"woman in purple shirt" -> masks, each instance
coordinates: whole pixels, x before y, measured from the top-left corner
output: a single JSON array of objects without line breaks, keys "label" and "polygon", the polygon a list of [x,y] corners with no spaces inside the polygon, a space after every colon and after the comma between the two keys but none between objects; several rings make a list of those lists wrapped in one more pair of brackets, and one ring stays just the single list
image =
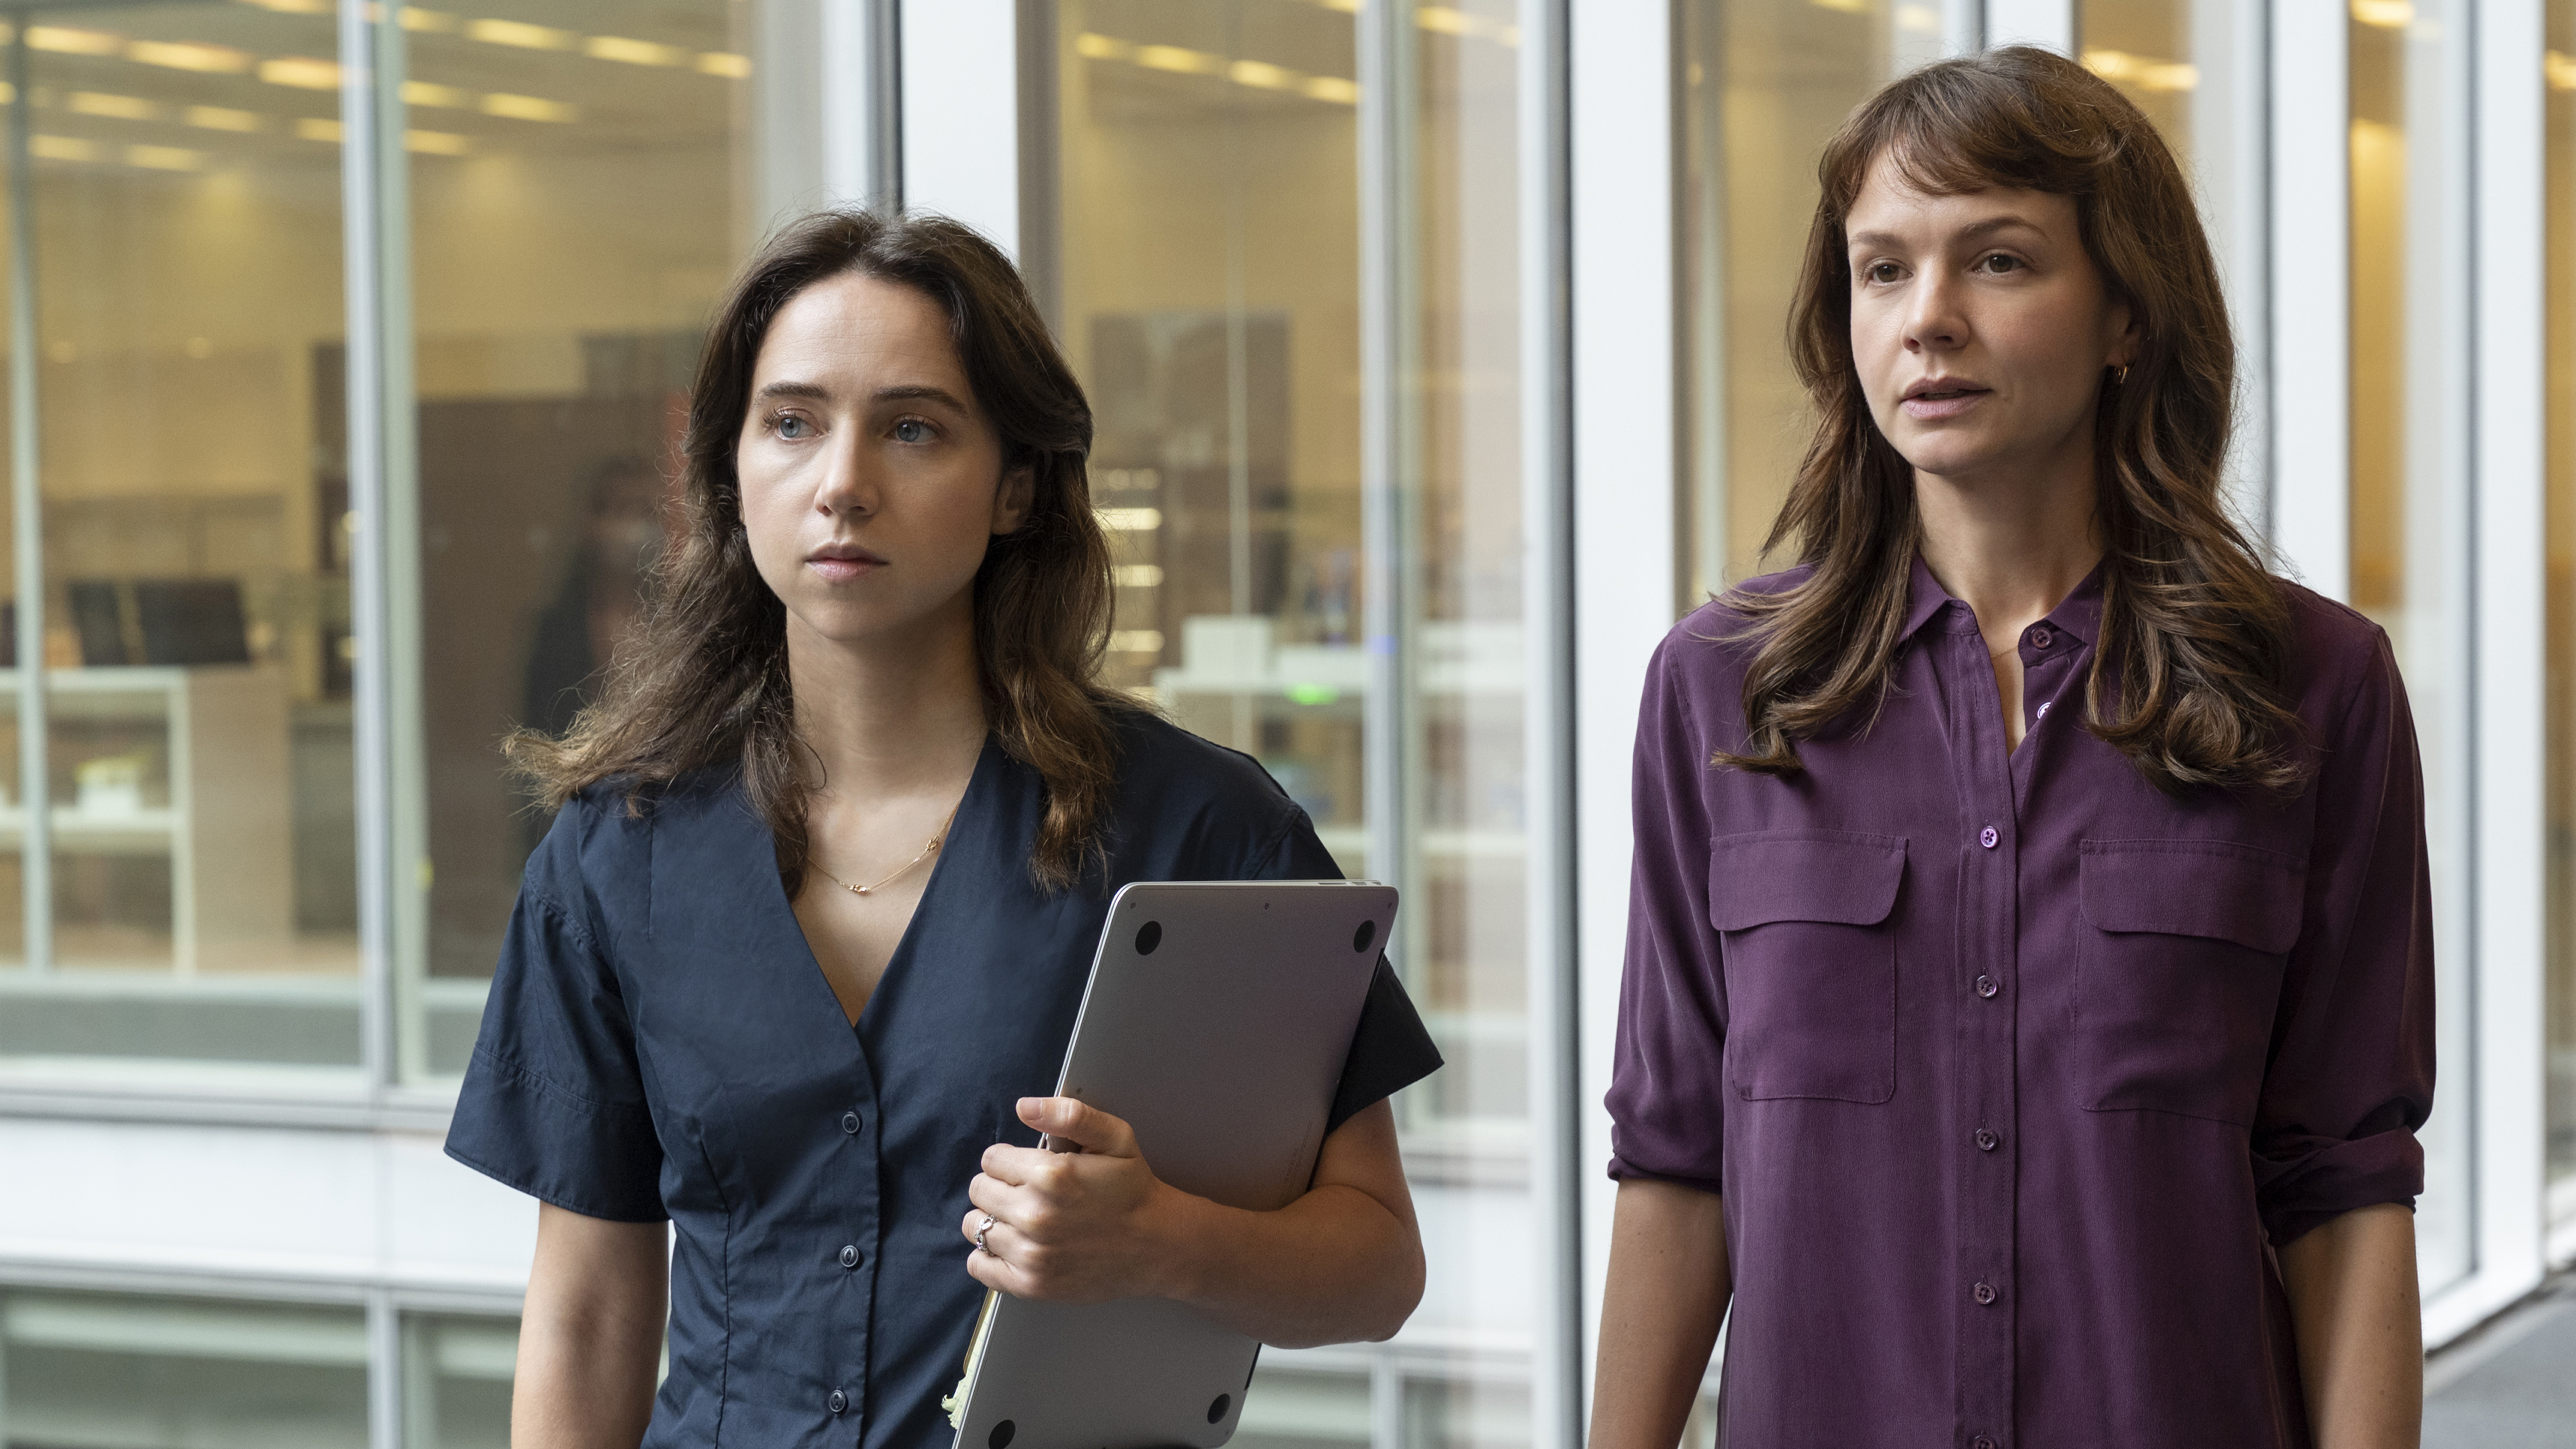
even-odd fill
[{"label": "woman in purple shirt", "polygon": [[1619,1192],[1600,1350],[1593,1449],[1674,1445],[1730,1308],[1719,1442],[1762,1449],[2413,1446],[2421,1407],[2412,1215],[2432,1083],[2431,943],[2417,745],[2386,635],[2361,616],[2267,572],[2220,499],[2236,366],[2225,304],[2184,177],[2146,118],[2109,86],[2065,58],[2019,47],[1921,69],[1863,105],[1828,146],[1790,337],[1818,426],[1770,543],[1795,547],[1798,567],[1747,583],[1686,619],[1661,646],[1647,681],[1637,749],[1635,885],[1611,1108]]}]

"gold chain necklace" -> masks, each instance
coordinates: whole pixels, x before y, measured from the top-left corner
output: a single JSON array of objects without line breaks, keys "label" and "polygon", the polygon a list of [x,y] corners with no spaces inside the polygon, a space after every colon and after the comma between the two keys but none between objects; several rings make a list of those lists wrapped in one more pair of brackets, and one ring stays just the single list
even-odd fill
[{"label": "gold chain necklace", "polygon": [[857,896],[865,897],[901,878],[932,856],[940,847],[948,830],[953,824],[956,811],[953,807],[951,814],[943,824],[941,830],[930,838],[921,852],[885,877],[870,885],[860,886],[841,881],[817,864],[816,869],[835,885]]}]

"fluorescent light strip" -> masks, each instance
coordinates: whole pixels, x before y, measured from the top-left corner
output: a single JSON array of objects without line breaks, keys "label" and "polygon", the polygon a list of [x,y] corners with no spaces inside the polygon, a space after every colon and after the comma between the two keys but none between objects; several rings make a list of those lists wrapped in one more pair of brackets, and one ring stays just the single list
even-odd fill
[{"label": "fluorescent light strip", "polygon": [[1223,55],[1157,43],[1146,45],[1092,32],[1079,33],[1074,39],[1075,53],[1089,59],[1127,63],[1169,73],[1221,77],[1248,88],[1302,95],[1312,100],[1354,106],[1361,96],[1359,84],[1347,78],[1307,74],[1265,62],[1249,60],[1228,61]]}]

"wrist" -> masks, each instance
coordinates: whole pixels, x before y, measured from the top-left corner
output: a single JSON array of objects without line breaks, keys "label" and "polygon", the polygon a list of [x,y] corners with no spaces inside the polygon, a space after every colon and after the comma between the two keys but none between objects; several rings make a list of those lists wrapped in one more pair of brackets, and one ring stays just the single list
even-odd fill
[{"label": "wrist", "polygon": [[1214,1204],[1158,1181],[1148,1208],[1144,1293],[1185,1302],[1199,1302],[1213,1276],[1211,1259],[1219,1240],[1210,1219]]}]

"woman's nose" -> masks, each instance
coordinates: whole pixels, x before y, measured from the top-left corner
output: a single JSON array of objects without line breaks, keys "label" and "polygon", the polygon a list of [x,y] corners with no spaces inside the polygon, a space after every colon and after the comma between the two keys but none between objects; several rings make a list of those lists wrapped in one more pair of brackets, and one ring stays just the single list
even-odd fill
[{"label": "woman's nose", "polygon": [[818,511],[836,515],[868,515],[878,510],[881,491],[866,451],[851,434],[856,430],[843,429],[842,440],[822,454],[823,475],[817,486],[815,502]]}]

